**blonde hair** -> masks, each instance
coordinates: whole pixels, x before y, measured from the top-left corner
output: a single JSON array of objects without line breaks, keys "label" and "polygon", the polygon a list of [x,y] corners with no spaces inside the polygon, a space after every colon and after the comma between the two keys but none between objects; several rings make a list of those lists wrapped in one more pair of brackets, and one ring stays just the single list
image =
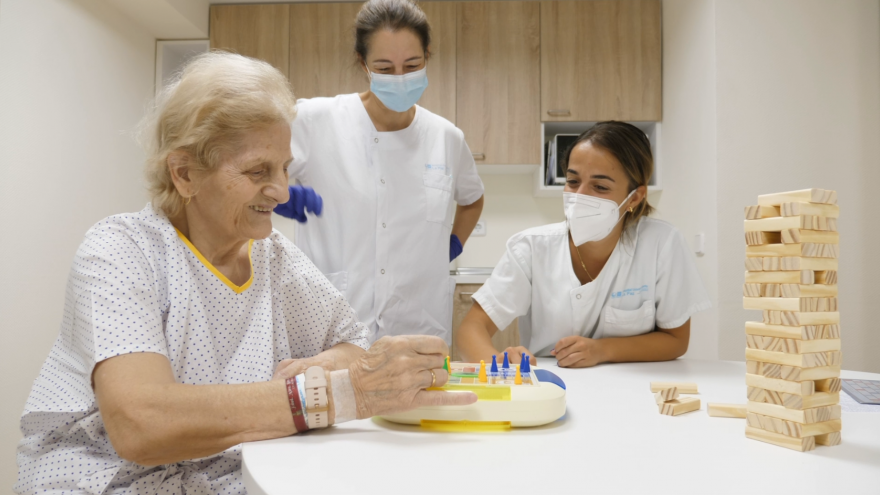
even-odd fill
[{"label": "blonde hair", "polygon": [[154,205],[171,217],[180,212],[184,200],[174,185],[167,162],[169,154],[180,149],[187,152],[194,163],[190,170],[198,172],[213,172],[223,158],[238,151],[242,136],[245,132],[267,127],[277,123],[290,123],[296,116],[295,99],[286,77],[266,62],[222,51],[213,51],[192,58],[157,97],[141,125],[140,140],[147,156],[145,170],[147,185]]}]

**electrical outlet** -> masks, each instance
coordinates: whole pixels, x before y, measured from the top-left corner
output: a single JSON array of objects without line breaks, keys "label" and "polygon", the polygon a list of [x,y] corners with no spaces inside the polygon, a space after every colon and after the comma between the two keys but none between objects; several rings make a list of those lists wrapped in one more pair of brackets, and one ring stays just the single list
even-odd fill
[{"label": "electrical outlet", "polygon": [[481,237],[487,235],[487,226],[486,221],[481,219],[477,223],[472,233],[471,232],[471,237]]}]

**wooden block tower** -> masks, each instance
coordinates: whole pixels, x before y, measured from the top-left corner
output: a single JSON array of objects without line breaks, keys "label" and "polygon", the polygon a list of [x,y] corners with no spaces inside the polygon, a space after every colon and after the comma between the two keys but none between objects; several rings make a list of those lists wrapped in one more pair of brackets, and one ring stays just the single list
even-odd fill
[{"label": "wooden block tower", "polygon": [[839,403],[841,351],[838,304],[837,274],[839,250],[837,193],[829,190],[808,189],[758,196],[758,205],[746,207],[744,220],[746,246],[744,308],[763,311],[763,321],[746,323],[747,347],[746,351],[748,395],[746,437],[801,451],[813,450],[816,445],[836,445],[840,443],[841,411]]}]

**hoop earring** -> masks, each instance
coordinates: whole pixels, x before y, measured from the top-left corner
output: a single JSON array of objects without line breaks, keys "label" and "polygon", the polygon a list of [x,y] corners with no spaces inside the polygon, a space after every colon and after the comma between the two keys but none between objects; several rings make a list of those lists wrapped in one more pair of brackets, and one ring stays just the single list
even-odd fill
[{"label": "hoop earring", "polygon": [[188,197],[186,197],[183,202],[184,206],[188,205],[191,201],[192,196]]},{"label": "hoop earring", "polygon": [[628,210],[628,211],[631,215],[633,212],[633,207],[629,207]]}]

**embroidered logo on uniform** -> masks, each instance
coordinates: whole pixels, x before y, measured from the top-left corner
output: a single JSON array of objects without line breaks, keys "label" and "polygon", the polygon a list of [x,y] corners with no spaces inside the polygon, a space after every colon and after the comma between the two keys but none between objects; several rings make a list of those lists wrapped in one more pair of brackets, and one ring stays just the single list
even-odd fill
[{"label": "embroidered logo on uniform", "polygon": [[649,290],[647,285],[643,285],[642,287],[638,288],[634,288],[626,289],[622,291],[612,292],[612,298],[619,298],[623,297],[636,295],[645,292]]},{"label": "embroidered logo on uniform", "polygon": [[425,164],[425,173],[434,173],[438,174],[447,175],[447,168],[445,164]]}]

